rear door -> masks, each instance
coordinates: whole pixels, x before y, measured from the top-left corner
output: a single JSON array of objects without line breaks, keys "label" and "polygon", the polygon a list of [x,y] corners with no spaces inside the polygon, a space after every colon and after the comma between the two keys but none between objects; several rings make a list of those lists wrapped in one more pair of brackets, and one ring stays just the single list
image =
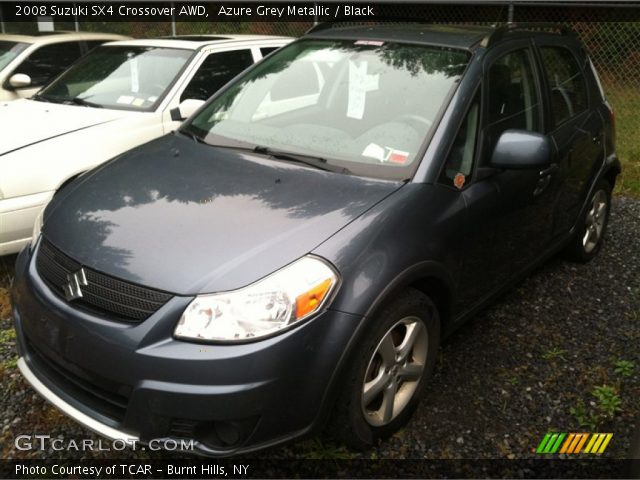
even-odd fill
[{"label": "rear door", "polygon": [[554,236],[568,232],[577,219],[581,207],[586,197],[591,181],[601,164],[604,157],[604,124],[595,104],[591,106],[583,68],[590,68],[587,59],[583,53],[555,43],[551,40],[537,42],[544,80],[544,85],[549,106],[548,110],[549,134],[553,139],[558,149],[558,163],[565,180],[562,185],[555,211]]}]

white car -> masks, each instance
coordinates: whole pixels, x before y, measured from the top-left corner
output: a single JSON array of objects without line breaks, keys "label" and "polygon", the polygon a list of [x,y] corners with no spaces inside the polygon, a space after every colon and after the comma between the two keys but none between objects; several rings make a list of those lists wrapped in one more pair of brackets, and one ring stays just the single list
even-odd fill
[{"label": "white car", "polygon": [[70,32],[56,31],[30,35],[0,34],[0,101],[6,101],[29,97],[35,93],[43,86],[64,71],[83,55],[105,42],[130,38],[121,35],[105,33],[79,32]]},{"label": "white car", "polygon": [[285,37],[227,35],[223,36],[191,36],[168,39],[136,40],[109,43],[95,49],[33,97],[0,105],[0,255],[17,252],[30,240],[34,223],[39,213],[57,191],[84,172],[134,147],[172,131],[210,96],[243,70],[267,54],[293,40]]}]

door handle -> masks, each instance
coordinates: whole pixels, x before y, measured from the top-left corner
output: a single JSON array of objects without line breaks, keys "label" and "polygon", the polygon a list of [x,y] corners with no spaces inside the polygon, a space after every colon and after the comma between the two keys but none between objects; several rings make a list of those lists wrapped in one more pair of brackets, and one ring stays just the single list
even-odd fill
[{"label": "door handle", "polygon": [[558,168],[557,164],[552,164],[552,165],[545,169],[540,171],[539,173],[540,177],[547,177],[551,175],[554,171],[558,169]]}]

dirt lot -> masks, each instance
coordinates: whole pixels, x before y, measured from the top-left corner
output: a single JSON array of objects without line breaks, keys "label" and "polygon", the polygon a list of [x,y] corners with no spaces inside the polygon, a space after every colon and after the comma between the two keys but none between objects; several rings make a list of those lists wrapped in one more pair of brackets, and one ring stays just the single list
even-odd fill
[{"label": "dirt lot", "polygon": [[[605,455],[622,459],[627,454],[634,425],[640,417],[640,250],[640,199],[616,197],[606,243],[599,257],[588,265],[577,265],[554,259],[493,306],[458,331],[443,347],[431,391],[406,429],[371,451],[356,454],[336,445],[316,439],[300,441],[260,453],[262,458],[519,458],[535,456],[532,452],[546,432],[613,432],[614,436]],[[0,411],[0,442],[3,458],[88,457],[138,458],[151,456],[146,452],[79,452],[19,451],[14,448],[14,437],[20,434],[45,434],[66,439],[97,438],[49,406],[23,381],[16,368],[15,335],[11,325],[8,290],[16,257],[0,258],[0,361],[1,392]]]}]

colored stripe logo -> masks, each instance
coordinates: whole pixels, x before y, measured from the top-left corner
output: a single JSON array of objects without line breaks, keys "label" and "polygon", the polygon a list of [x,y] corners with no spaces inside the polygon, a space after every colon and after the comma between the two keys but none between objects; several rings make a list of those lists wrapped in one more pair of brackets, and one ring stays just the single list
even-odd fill
[{"label": "colored stripe logo", "polygon": [[613,433],[547,433],[542,440],[535,451],[535,453],[542,454],[578,454],[582,453],[591,454],[602,454],[607,447],[613,436]]}]

